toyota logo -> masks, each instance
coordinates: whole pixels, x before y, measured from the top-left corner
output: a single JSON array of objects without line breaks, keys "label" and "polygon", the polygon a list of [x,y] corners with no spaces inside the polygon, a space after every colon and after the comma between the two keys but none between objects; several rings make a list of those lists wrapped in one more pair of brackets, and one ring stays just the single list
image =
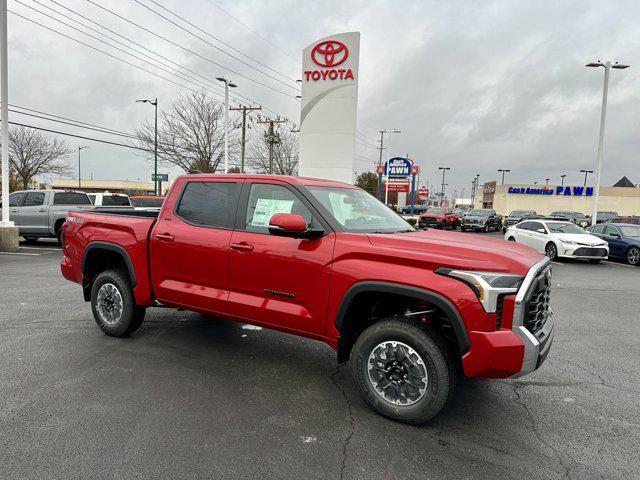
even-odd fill
[{"label": "toyota logo", "polygon": [[344,43],[334,40],[326,40],[315,45],[311,52],[311,59],[318,65],[324,67],[332,67],[342,64],[348,57],[348,49]]}]

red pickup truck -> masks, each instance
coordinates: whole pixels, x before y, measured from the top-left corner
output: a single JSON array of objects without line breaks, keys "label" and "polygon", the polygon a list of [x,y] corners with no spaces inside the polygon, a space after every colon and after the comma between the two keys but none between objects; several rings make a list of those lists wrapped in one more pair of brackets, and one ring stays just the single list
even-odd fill
[{"label": "red pickup truck", "polygon": [[351,362],[358,387],[369,404],[381,414],[408,423],[423,423],[438,413],[452,395],[457,373],[472,377],[514,378],[537,369],[548,355],[554,332],[553,314],[549,306],[550,266],[548,259],[532,249],[512,242],[434,230],[418,231],[369,194],[352,185],[326,180],[284,176],[195,174],[180,176],[173,184],[159,213],[146,211],[69,212],[63,231],[62,275],[82,286],[85,301],[90,301],[96,323],[109,336],[127,336],[140,327],[147,309],[156,306],[181,308],[274,329],[323,341],[337,351],[338,363]]}]

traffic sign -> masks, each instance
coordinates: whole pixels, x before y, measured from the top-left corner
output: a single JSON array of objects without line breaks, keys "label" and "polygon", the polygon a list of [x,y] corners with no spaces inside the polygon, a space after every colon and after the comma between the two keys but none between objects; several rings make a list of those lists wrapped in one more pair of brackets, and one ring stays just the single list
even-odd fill
[{"label": "traffic sign", "polygon": [[168,182],[168,174],[152,174],[152,181]]}]

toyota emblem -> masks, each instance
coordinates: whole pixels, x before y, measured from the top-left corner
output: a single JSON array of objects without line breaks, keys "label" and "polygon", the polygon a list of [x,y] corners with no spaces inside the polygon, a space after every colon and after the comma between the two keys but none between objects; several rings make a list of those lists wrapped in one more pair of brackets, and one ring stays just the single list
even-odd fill
[{"label": "toyota emblem", "polygon": [[315,45],[311,52],[311,57],[314,63],[323,67],[334,67],[344,62],[348,57],[348,49],[344,43],[334,40],[326,40]]}]

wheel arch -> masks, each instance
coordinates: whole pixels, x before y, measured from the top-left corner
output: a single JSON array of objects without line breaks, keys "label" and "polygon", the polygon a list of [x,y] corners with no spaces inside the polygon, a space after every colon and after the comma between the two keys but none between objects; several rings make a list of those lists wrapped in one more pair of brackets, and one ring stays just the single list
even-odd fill
[{"label": "wheel arch", "polygon": [[82,282],[84,297],[85,301],[90,301],[91,287],[94,278],[101,272],[113,267],[126,269],[132,289],[136,285],[137,281],[134,268],[130,257],[127,251],[121,246],[110,242],[96,241],[88,244],[84,249],[82,261],[82,271],[83,277]]},{"label": "wheel arch", "polygon": [[349,359],[351,348],[357,339],[345,337],[346,328],[349,324],[348,314],[358,296],[364,294],[390,294],[405,297],[416,300],[429,302],[441,310],[449,321],[457,342],[462,357],[470,348],[470,342],[465,325],[460,314],[454,305],[447,298],[440,294],[426,289],[396,283],[377,281],[363,281],[351,286],[344,295],[336,314],[334,321],[335,327],[339,333],[338,344],[338,361],[342,363]]}]

